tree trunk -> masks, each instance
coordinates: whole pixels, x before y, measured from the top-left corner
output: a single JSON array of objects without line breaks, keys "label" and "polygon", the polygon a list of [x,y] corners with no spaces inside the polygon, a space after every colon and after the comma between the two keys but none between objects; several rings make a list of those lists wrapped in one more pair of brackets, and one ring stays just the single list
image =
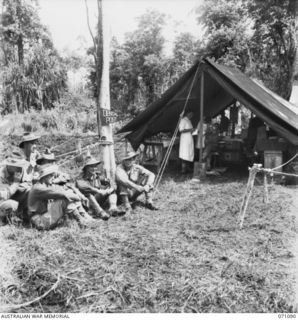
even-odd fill
[{"label": "tree trunk", "polygon": [[[101,74],[100,89],[98,107],[99,131],[101,137],[106,137],[106,140],[113,142],[113,138],[112,129],[110,125],[102,126],[100,124],[100,112],[99,108],[102,108],[110,110],[110,91],[109,66],[110,54],[108,26],[108,22],[105,10],[104,9],[104,0],[97,0],[98,6],[99,19],[98,24],[98,35],[102,40],[102,65]],[[107,176],[114,184],[115,178],[115,172],[116,166],[115,161],[114,148],[113,144],[111,145],[107,145],[102,147],[103,151],[103,159],[104,169]],[[97,55],[97,60],[98,62],[101,56]],[[98,53],[101,50],[97,49]],[[99,75],[99,69],[98,72]]]},{"label": "tree trunk", "polygon": [[18,61],[20,66],[22,66],[24,63],[24,53],[23,40],[22,36],[19,36],[17,41],[18,55]]},{"label": "tree trunk", "polygon": [[[295,75],[297,75],[298,73],[298,54],[297,47],[298,39],[297,26],[298,6],[298,0],[289,0],[289,4],[288,9],[289,14],[292,18],[293,20],[292,27],[294,50],[293,56],[294,55],[293,59],[292,74],[292,79],[291,83],[293,84]],[[290,94],[291,96],[291,91]]]}]

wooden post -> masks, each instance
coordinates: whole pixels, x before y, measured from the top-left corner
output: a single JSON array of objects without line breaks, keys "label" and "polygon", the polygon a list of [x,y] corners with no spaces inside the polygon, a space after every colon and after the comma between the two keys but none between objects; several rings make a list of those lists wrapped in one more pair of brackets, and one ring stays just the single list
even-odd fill
[{"label": "wooden post", "polygon": [[201,168],[202,167],[203,151],[202,145],[203,143],[203,123],[204,105],[204,72],[203,70],[201,74],[200,89],[200,129],[199,127],[200,132],[199,135],[201,149],[200,147],[199,163],[199,167]]},{"label": "wooden post", "polygon": [[76,149],[78,154],[80,155],[82,152],[82,143],[80,142],[82,142],[80,138],[78,138],[76,142]]},{"label": "wooden post", "polygon": [[[98,107],[110,110],[110,84],[109,73],[110,51],[110,41],[109,36],[108,21],[105,6],[106,1],[98,0],[98,14],[99,12],[98,30],[99,34],[102,30],[102,70],[100,86],[100,91]],[[116,167],[114,151],[114,145],[112,144],[102,146],[103,162],[103,166],[106,176],[110,179],[113,184],[115,183],[115,173]],[[105,137],[107,141],[113,142],[113,137],[112,128],[109,124],[104,126],[100,126],[100,136]],[[98,109],[98,114],[100,113]]]},{"label": "wooden post", "polygon": [[268,186],[267,174],[268,173],[264,172],[264,203],[267,204],[269,203],[269,199]]},{"label": "wooden post", "polygon": [[240,212],[239,217],[240,215],[240,229],[242,229],[244,219],[248,204],[249,200],[251,196],[254,184],[255,177],[258,170],[258,169],[262,166],[258,164],[254,164],[252,168],[248,169],[250,170],[249,177],[246,189],[241,206]]}]

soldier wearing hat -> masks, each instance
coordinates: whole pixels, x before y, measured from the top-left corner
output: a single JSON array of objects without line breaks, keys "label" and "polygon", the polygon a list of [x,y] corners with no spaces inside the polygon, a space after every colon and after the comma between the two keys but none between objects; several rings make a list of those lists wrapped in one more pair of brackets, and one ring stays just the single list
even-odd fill
[{"label": "soldier wearing hat", "polygon": [[[60,171],[56,173],[52,183],[60,186],[66,190],[70,191],[68,192],[73,192],[77,195],[78,195],[80,199],[80,203],[78,207],[80,214],[84,217],[90,220],[93,218],[86,212],[85,208],[87,209],[89,206],[89,201],[75,186],[71,181],[70,176],[66,173],[62,172],[59,170]],[[39,167],[56,163],[56,159],[55,154],[51,152],[51,150],[47,148],[43,154],[36,160],[36,162]]]},{"label": "soldier wearing hat", "polygon": [[37,158],[41,155],[39,153],[37,150],[36,143],[40,137],[32,133],[24,133],[23,137],[20,143],[19,142],[19,146],[23,151],[25,160],[26,160],[31,163],[32,166],[35,167]]},{"label": "soldier wearing hat", "polygon": [[[51,150],[47,148],[43,154],[42,154],[37,158],[36,163],[38,167],[46,165],[55,164],[56,164],[56,159],[55,154],[51,152]],[[69,175],[65,173],[64,173],[59,170],[56,175],[54,180],[53,183],[61,185],[65,185],[69,183],[70,179]]]},{"label": "soldier wearing hat", "polygon": [[[76,182],[77,187],[88,199],[90,208],[95,216],[99,217],[104,220],[108,220],[110,216],[116,216],[125,213],[117,208],[117,197],[115,189],[111,187],[108,180],[100,176],[100,174],[97,170],[97,166],[102,162],[90,156],[88,156],[84,165],[82,169],[82,173]],[[102,207],[107,200],[109,208],[107,213]]]},{"label": "soldier wearing hat", "polygon": [[136,163],[136,159],[139,154],[134,152],[130,152],[122,158],[122,162],[117,166],[116,171],[116,179],[118,186],[119,192],[121,199],[125,206],[127,213],[132,213],[132,209],[130,201],[135,201],[140,194],[144,193],[146,198],[146,207],[151,210],[158,210],[153,204],[152,193],[155,174],[148,170],[142,166]]},{"label": "soldier wearing hat", "polygon": [[39,180],[32,188],[29,193],[28,200],[28,215],[29,215],[31,224],[38,229],[43,230],[47,230],[52,229],[60,223],[66,215],[75,218],[81,226],[86,226],[90,221],[82,215],[79,210],[80,206],[78,204],[80,201],[80,197],[73,192],[70,192],[54,184],[53,181],[58,171],[58,165],[45,165],[40,169]]},{"label": "soldier wearing hat", "polygon": [[32,133],[25,133],[19,145],[19,146],[23,151],[23,159],[8,159],[5,164],[0,170],[0,182],[3,186],[3,191],[5,194],[0,201],[0,219],[3,221],[7,220],[6,217],[18,214],[22,218],[26,218],[28,193],[31,188],[34,177],[36,165],[36,160],[39,154],[36,148],[36,141],[40,138]]}]

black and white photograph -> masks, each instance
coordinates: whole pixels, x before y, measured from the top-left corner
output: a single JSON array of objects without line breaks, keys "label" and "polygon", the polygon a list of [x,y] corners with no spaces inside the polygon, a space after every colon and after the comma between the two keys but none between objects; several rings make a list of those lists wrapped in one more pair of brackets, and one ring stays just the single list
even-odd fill
[{"label": "black and white photograph", "polygon": [[298,312],[298,0],[0,0],[0,318],[102,319],[178,318],[296,319]]}]

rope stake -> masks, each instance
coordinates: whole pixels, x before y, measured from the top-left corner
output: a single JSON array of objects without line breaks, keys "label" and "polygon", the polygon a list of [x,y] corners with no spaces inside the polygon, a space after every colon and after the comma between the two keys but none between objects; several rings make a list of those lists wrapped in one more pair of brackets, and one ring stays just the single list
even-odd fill
[{"label": "rope stake", "polygon": [[[254,164],[252,168],[249,168],[249,172],[250,171],[246,189],[243,198],[240,210],[239,217],[239,225],[241,230],[242,228],[247,208],[252,192],[256,175],[258,172],[262,172],[264,175],[264,203],[267,204],[269,203],[268,180],[268,176],[270,173],[270,176],[279,175],[285,176],[294,177],[298,178],[297,174],[286,173],[277,171],[273,171],[283,166],[283,165],[272,169],[262,168],[262,164]],[[293,160],[296,156],[291,159]]]},{"label": "rope stake", "polygon": [[243,225],[245,215],[247,208],[249,200],[251,196],[254,184],[255,177],[259,167],[262,165],[258,164],[254,164],[252,168],[249,168],[250,172],[249,173],[249,177],[246,189],[242,202],[239,217],[240,215],[240,221],[239,226],[241,230]]}]

